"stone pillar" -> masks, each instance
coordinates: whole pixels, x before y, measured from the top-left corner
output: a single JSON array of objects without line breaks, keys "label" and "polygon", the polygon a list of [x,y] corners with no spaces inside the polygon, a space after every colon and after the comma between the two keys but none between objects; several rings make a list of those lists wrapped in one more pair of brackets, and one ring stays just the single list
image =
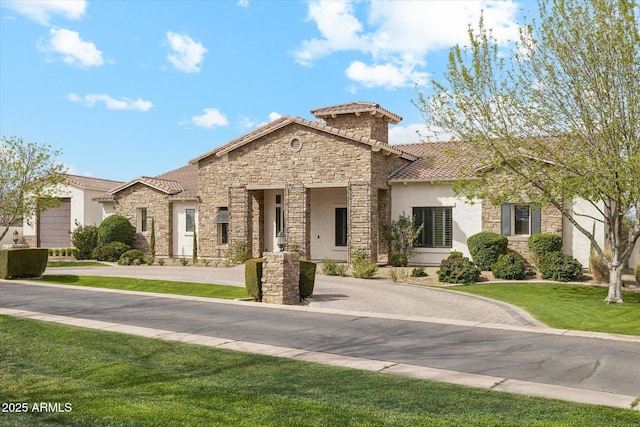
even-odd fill
[{"label": "stone pillar", "polygon": [[287,185],[285,199],[286,208],[285,209],[286,214],[285,219],[285,232],[287,245],[292,244],[297,245],[299,252],[307,258],[310,258],[310,190],[301,184],[290,184]]},{"label": "stone pillar", "polygon": [[229,223],[229,247],[232,248],[235,241],[244,241],[247,245],[247,249],[251,250],[251,242],[249,242],[249,196],[245,186],[234,185],[229,188],[229,212],[230,216]]},{"label": "stone pillar", "polygon": [[347,195],[348,203],[348,236],[349,250],[362,249],[365,253],[365,258],[372,262],[377,262],[377,246],[374,242],[374,238],[377,234],[378,222],[378,211],[377,191],[373,195],[370,184],[366,182],[350,182]]},{"label": "stone pillar", "polygon": [[265,252],[264,257],[262,275],[262,302],[265,303],[294,305],[300,302],[299,284],[300,270],[299,254],[294,252]]}]

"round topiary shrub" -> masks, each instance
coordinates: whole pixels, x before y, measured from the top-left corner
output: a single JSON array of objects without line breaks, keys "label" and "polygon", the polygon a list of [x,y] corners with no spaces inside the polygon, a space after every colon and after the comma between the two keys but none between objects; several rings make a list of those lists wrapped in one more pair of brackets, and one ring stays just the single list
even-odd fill
[{"label": "round topiary shrub", "polygon": [[481,232],[469,237],[467,241],[467,244],[474,263],[483,271],[490,271],[493,264],[497,262],[499,256],[507,253],[508,238],[500,234],[491,232]]},{"label": "round topiary shrub", "polygon": [[439,282],[452,283],[471,284],[477,281],[481,274],[481,270],[472,262],[467,257],[463,257],[461,253],[452,253],[450,256],[442,261],[437,272]]},{"label": "round topiary shrub", "polygon": [[401,253],[394,253],[390,256],[389,260],[389,264],[394,267],[406,267],[408,264],[408,260],[407,256]]},{"label": "round topiary shrub", "polygon": [[551,280],[563,282],[578,281],[582,279],[582,265],[576,259],[569,255],[559,252],[552,252],[543,256],[541,260],[540,269],[541,277],[546,280]]},{"label": "round topiary shrub", "polygon": [[72,232],[72,245],[78,250],[76,254],[76,259],[81,260],[90,259],[93,251],[98,245],[98,226],[81,226]]},{"label": "round topiary shrub", "polygon": [[534,264],[539,267],[541,258],[547,253],[556,252],[562,252],[562,236],[551,234],[534,234],[529,237],[527,241],[527,245],[532,254],[531,258]]},{"label": "round topiary shrub", "polygon": [[103,220],[99,227],[98,236],[99,245],[104,245],[113,242],[120,242],[130,246],[132,242],[134,233],[133,228],[129,220],[125,217],[120,215],[115,214],[109,216]]},{"label": "round topiary shrub", "polygon": [[510,280],[521,280],[525,278],[526,274],[526,269],[524,261],[522,258],[513,252],[508,253],[500,256],[497,262],[493,264],[492,271],[495,278]]},{"label": "round topiary shrub", "polygon": [[132,249],[127,251],[120,256],[118,260],[118,265],[141,265],[146,263],[146,256],[144,252],[134,249]]},{"label": "round topiary shrub", "polygon": [[92,254],[93,258],[94,258],[100,261],[117,262],[123,254],[131,249],[131,247],[121,242],[112,242],[100,246],[95,249]]}]

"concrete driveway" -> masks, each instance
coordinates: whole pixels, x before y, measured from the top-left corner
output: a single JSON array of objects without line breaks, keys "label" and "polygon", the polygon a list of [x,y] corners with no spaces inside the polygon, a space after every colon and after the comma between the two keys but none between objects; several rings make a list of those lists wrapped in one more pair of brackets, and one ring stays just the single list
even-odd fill
[{"label": "concrete driveway", "polygon": [[[517,326],[544,326],[526,312],[512,305],[481,297],[445,290],[383,281],[330,276],[317,274],[314,294],[308,301],[310,307],[319,308],[363,314],[374,313],[400,318],[414,317],[427,318],[441,322],[457,321]],[[244,266],[223,267],[163,266],[120,266],[116,264],[108,267],[97,267],[47,268],[45,275],[72,275],[124,277],[169,280],[230,285],[244,287]]]}]

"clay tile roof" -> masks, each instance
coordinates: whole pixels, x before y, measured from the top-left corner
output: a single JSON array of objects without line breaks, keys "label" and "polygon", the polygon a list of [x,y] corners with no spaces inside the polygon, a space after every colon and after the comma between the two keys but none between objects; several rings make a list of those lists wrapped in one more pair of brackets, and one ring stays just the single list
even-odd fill
[{"label": "clay tile roof", "polygon": [[[113,195],[135,184],[140,183],[162,192],[174,198],[195,198],[197,195],[197,178],[198,174],[196,165],[188,165],[181,168],[170,171],[155,177],[151,177],[143,176],[136,178],[110,190],[108,194]],[[102,195],[99,199],[103,199]]]},{"label": "clay tile roof", "polygon": [[352,102],[314,109],[310,111],[316,118],[323,118],[329,116],[341,114],[365,113],[376,114],[380,114],[388,118],[391,123],[396,124],[402,120],[402,117],[383,108],[377,103],[358,101],[360,102]]},{"label": "clay tile roof", "polygon": [[389,175],[389,181],[401,182],[406,181],[452,181],[469,175],[468,171],[479,166],[481,162],[481,158],[471,143],[457,142],[435,142],[433,143],[399,144],[394,146],[403,151],[413,154],[418,159],[402,167]]},{"label": "clay tile roof", "polygon": [[122,184],[122,181],[118,181],[89,177],[73,175],[67,174],[67,183],[82,189],[93,190],[107,191],[114,187],[114,186]]},{"label": "clay tile roof", "polygon": [[275,131],[292,123],[296,123],[300,125],[315,129],[369,145],[379,147],[384,150],[410,160],[416,159],[410,154],[397,149],[395,147],[377,140],[359,135],[353,132],[333,127],[317,122],[311,121],[297,117],[283,116],[260,127],[200,156],[189,161],[190,164],[195,164],[199,161],[213,155],[221,156],[259,138]]}]

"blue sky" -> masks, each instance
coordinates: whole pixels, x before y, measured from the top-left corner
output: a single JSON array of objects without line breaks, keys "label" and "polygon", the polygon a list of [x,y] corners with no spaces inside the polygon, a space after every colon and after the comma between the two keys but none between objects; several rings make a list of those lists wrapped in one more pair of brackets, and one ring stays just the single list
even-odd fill
[{"label": "blue sky", "polygon": [[428,94],[430,80],[441,78],[449,50],[455,43],[466,43],[467,24],[476,24],[483,9],[486,23],[502,41],[516,39],[518,22],[537,5],[531,2],[449,1],[166,1],[0,0],[0,135],[16,136],[62,149],[60,160],[69,167],[69,173],[126,181],[139,176],[154,176],[182,166],[193,158],[284,114],[313,120],[308,110],[351,101],[374,101],[405,119],[390,130],[391,143],[418,142],[422,119],[412,101],[417,98],[416,85]]}]

